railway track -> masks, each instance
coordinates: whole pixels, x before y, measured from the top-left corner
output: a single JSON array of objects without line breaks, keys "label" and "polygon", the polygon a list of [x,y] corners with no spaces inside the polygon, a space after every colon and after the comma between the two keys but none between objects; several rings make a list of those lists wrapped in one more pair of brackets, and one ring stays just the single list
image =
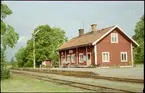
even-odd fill
[{"label": "railway track", "polygon": [[12,71],[12,73],[24,75],[27,75],[37,79],[46,81],[50,82],[54,82],[54,83],[66,85],[74,87],[88,90],[96,92],[124,92],[131,93],[134,91],[130,91],[122,89],[111,88],[109,87],[101,86],[88,84],[77,82],[67,80],[63,80],[50,77],[45,76],[41,76],[27,73],[18,71]]},{"label": "railway track", "polygon": [[[71,71],[59,71],[55,70],[41,69],[37,69],[23,68],[16,68],[18,69],[14,69],[12,70],[17,70],[26,71],[35,72],[46,73],[59,75],[70,76],[75,76],[79,78],[83,78],[81,77],[86,78],[101,79],[112,81],[127,82],[132,83],[136,83],[143,84],[144,82],[145,81],[141,79],[137,79],[125,78],[112,77],[106,76],[99,76],[98,74],[91,72],[84,72],[80,71],[82,72],[78,71],[80,72],[72,71],[70,72],[75,72],[70,74],[69,72]],[[78,74],[79,73],[81,74]]]}]

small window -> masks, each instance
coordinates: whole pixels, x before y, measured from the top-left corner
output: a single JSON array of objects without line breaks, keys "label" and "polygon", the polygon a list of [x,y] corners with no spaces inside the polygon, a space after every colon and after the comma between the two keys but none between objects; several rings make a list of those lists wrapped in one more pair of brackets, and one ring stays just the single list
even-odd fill
[{"label": "small window", "polygon": [[121,62],[127,62],[127,52],[121,52]]},{"label": "small window", "polygon": [[83,53],[80,53],[79,56],[79,62],[83,62],[84,60]]},{"label": "small window", "polygon": [[111,33],[111,43],[118,43],[118,34],[116,33]]},{"label": "small window", "polygon": [[67,62],[70,63],[71,61],[71,56],[69,55],[67,55]]},{"label": "small window", "polygon": [[71,62],[74,63],[75,63],[75,54],[72,54],[71,57]]},{"label": "small window", "polygon": [[109,52],[102,52],[102,62],[109,62],[110,61],[110,57]]}]

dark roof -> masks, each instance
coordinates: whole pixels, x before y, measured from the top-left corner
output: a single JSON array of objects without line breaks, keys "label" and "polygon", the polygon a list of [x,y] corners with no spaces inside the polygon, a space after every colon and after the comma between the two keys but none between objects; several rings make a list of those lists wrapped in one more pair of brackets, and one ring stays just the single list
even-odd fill
[{"label": "dark roof", "polygon": [[58,50],[67,49],[74,47],[85,45],[91,44],[101,37],[103,35],[109,31],[114,27],[116,26],[109,26],[111,27],[104,28],[100,30],[95,31],[91,31],[80,36],[75,37],[63,44],[58,48]]}]

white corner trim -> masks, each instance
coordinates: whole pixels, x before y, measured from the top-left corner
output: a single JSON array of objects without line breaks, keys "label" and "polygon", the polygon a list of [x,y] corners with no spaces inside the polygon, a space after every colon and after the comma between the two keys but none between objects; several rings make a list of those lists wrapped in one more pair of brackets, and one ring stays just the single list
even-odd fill
[{"label": "white corner trim", "polygon": [[95,43],[94,47],[94,51],[95,63],[97,66],[97,58],[96,57],[97,55],[96,50],[97,52],[96,45]]},{"label": "white corner trim", "polygon": [[130,39],[138,46],[140,45],[136,42],[129,36],[118,26],[116,24],[114,27],[102,36],[94,42],[91,44],[94,45],[95,44],[107,35],[115,29],[116,27],[120,29],[121,33],[122,32]]},{"label": "white corner trim", "polygon": [[134,66],[134,62],[133,55],[133,51],[132,42],[131,44],[131,58],[132,66]]},{"label": "white corner trim", "polygon": [[97,44],[96,46],[96,66],[97,64]]}]

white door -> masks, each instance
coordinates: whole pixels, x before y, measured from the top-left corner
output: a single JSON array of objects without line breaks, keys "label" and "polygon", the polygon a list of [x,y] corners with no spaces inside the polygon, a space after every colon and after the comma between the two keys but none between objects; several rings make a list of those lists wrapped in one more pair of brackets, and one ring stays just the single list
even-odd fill
[{"label": "white door", "polygon": [[90,66],[91,64],[91,53],[87,53],[87,65]]}]

